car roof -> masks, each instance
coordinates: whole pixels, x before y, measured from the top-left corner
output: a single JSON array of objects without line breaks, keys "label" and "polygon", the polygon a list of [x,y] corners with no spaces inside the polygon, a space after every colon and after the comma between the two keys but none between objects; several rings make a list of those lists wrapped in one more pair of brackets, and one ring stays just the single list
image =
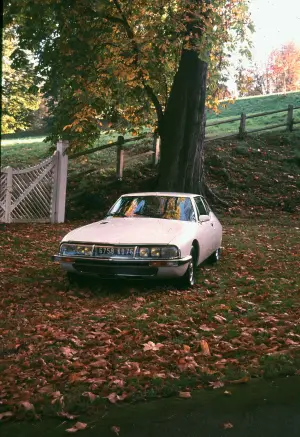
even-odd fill
[{"label": "car roof", "polygon": [[156,191],[158,192],[146,192],[128,193],[123,195],[120,197],[133,196],[157,196],[176,197],[195,197],[200,195],[198,194],[185,193],[177,192],[162,192]]}]

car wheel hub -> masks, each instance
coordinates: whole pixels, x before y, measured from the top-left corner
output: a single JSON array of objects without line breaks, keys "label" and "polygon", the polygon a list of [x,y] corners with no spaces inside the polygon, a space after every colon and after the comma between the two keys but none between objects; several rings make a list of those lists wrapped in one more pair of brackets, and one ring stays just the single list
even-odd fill
[{"label": "car wheel hub", "polygon": [[194,265],[192,260],[189,264],[188,270],[189,268],[189,281],[190,285],[194,285],[195,281],[194,276]]}]

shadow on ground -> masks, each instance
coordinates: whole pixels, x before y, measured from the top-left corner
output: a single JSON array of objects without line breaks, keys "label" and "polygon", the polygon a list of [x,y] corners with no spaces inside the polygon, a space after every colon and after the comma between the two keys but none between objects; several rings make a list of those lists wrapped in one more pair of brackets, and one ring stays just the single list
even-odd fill
[{"label": "shadow on ground", "polygon": [[[88,437],[107,437],[116,435],[111,428],[118,427],[120,437],[151,437],[168,436],[177,437],[181,436],[194,437],[220,437],[229,435],[233,437],[275,437],[285,435],[290,437],[299,436],[300,422],[299,410],[300,406],[300,377],[291,377],[272,381],[256,380],[244,386],[226,387],[227,395],[224,388],[210,391],[200,391],[193,393],[191,399],[170,398],[144,403],[108,406],[107,411],[98,416],[80,417],[79,420],[88,424],[88,428],[81,433]],[[72,423],[63,422],[57,418],[48,418],[41,421],[28,423],[21,422],[2,424],[1,437],[38,437],[63,436]]]}]

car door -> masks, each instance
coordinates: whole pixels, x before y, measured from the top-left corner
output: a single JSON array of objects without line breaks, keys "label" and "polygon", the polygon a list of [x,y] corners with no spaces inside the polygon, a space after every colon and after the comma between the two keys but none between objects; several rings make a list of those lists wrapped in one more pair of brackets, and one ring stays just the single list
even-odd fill
[{"label": "car door", "polygon": [[[197,238],[199,242],[200,250],[200,262],[201,262],[211,255],[214,250],[214,224],[212,219],[212,215],[210,211],[203,201],[202,196],[198,196],[194,198],[194,199],[198,216],[198,223]],[[205,221],[200,220],[200,216],[207,216],[209,220]]]},{"label": "car door", "polygon": [[222,227],[219,221],[216,216],[212,211],[209,206],[205,198],[202,197],[202,200],[207,211],[209,211],[209,214],[213,229],[213,231],[214,229],[212,242],[213,242],[212,248],[212,252],[213,252],[220,248],[222,243]]}]

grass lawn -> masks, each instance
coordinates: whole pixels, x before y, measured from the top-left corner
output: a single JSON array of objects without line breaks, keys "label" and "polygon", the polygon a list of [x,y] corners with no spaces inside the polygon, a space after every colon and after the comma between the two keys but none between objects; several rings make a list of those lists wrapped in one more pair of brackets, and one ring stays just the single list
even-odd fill
[{"label": "grass lawn", "polygon": [[[22,168],[27,166],[34,165],[52,154],[53,151],[49,143],[45,143],[43,136],[14,139],[8,139],[2,140],[1,161],[1,167],[9,166],[16,168]],[[111,169],[116,167],[116,147],[100,151],[90,155],[84,156],[75,160],[70,160],[70,171],[74,170],[77,172],[86,171],[96,166],[105,172],[107,168]],[[131,166],[135,166],[134,160],[134,156],[138,154],[143,154],[150,151],[152,147],[152,138],[135,141],[124,146],[125,152],[125,166],[126,164],[126,159],[131,161]],[[95,147],[117,141],[118,134],[114,133],[109,135],[105,134],[101,135],[94,145]],[[146,155],[142,162],[146,163],[150,159],[151,155]],[[131,137],[127,134],[126,138]]]},{"label": "grass lawn", "polygon": [[[245,382],[250,378],[270,377],[298,374],[300,369],[300,298],[299,255],[300,239],[299,216],[282,212],[281,214],[259,214],[237,217],[221,216],[224,227],[223,260],[216,266],[203,265],[198,271],[198,286],[188,291],[179,290],[176,283],[134,283],[89,281],[84,289],[69,286],[63,273],[58,266],[50,261],[50,256],[56,252],[59,240],[65,233],[83,222],[76,222],[59,225],[10,225],[0,233],[1,255],[0,379],[1,395],[0,413],[8,410],[18,417],[24,417],[24,410],[34,404],[36,413],[52,414],[62,410],[79,414],[90,408],[105,408],[106,403],[148,399],[159,396],[166,396],[200,387],[218,387],[233,381]],[[205,340],[211,354],[205,355],[201,346]]]}]

